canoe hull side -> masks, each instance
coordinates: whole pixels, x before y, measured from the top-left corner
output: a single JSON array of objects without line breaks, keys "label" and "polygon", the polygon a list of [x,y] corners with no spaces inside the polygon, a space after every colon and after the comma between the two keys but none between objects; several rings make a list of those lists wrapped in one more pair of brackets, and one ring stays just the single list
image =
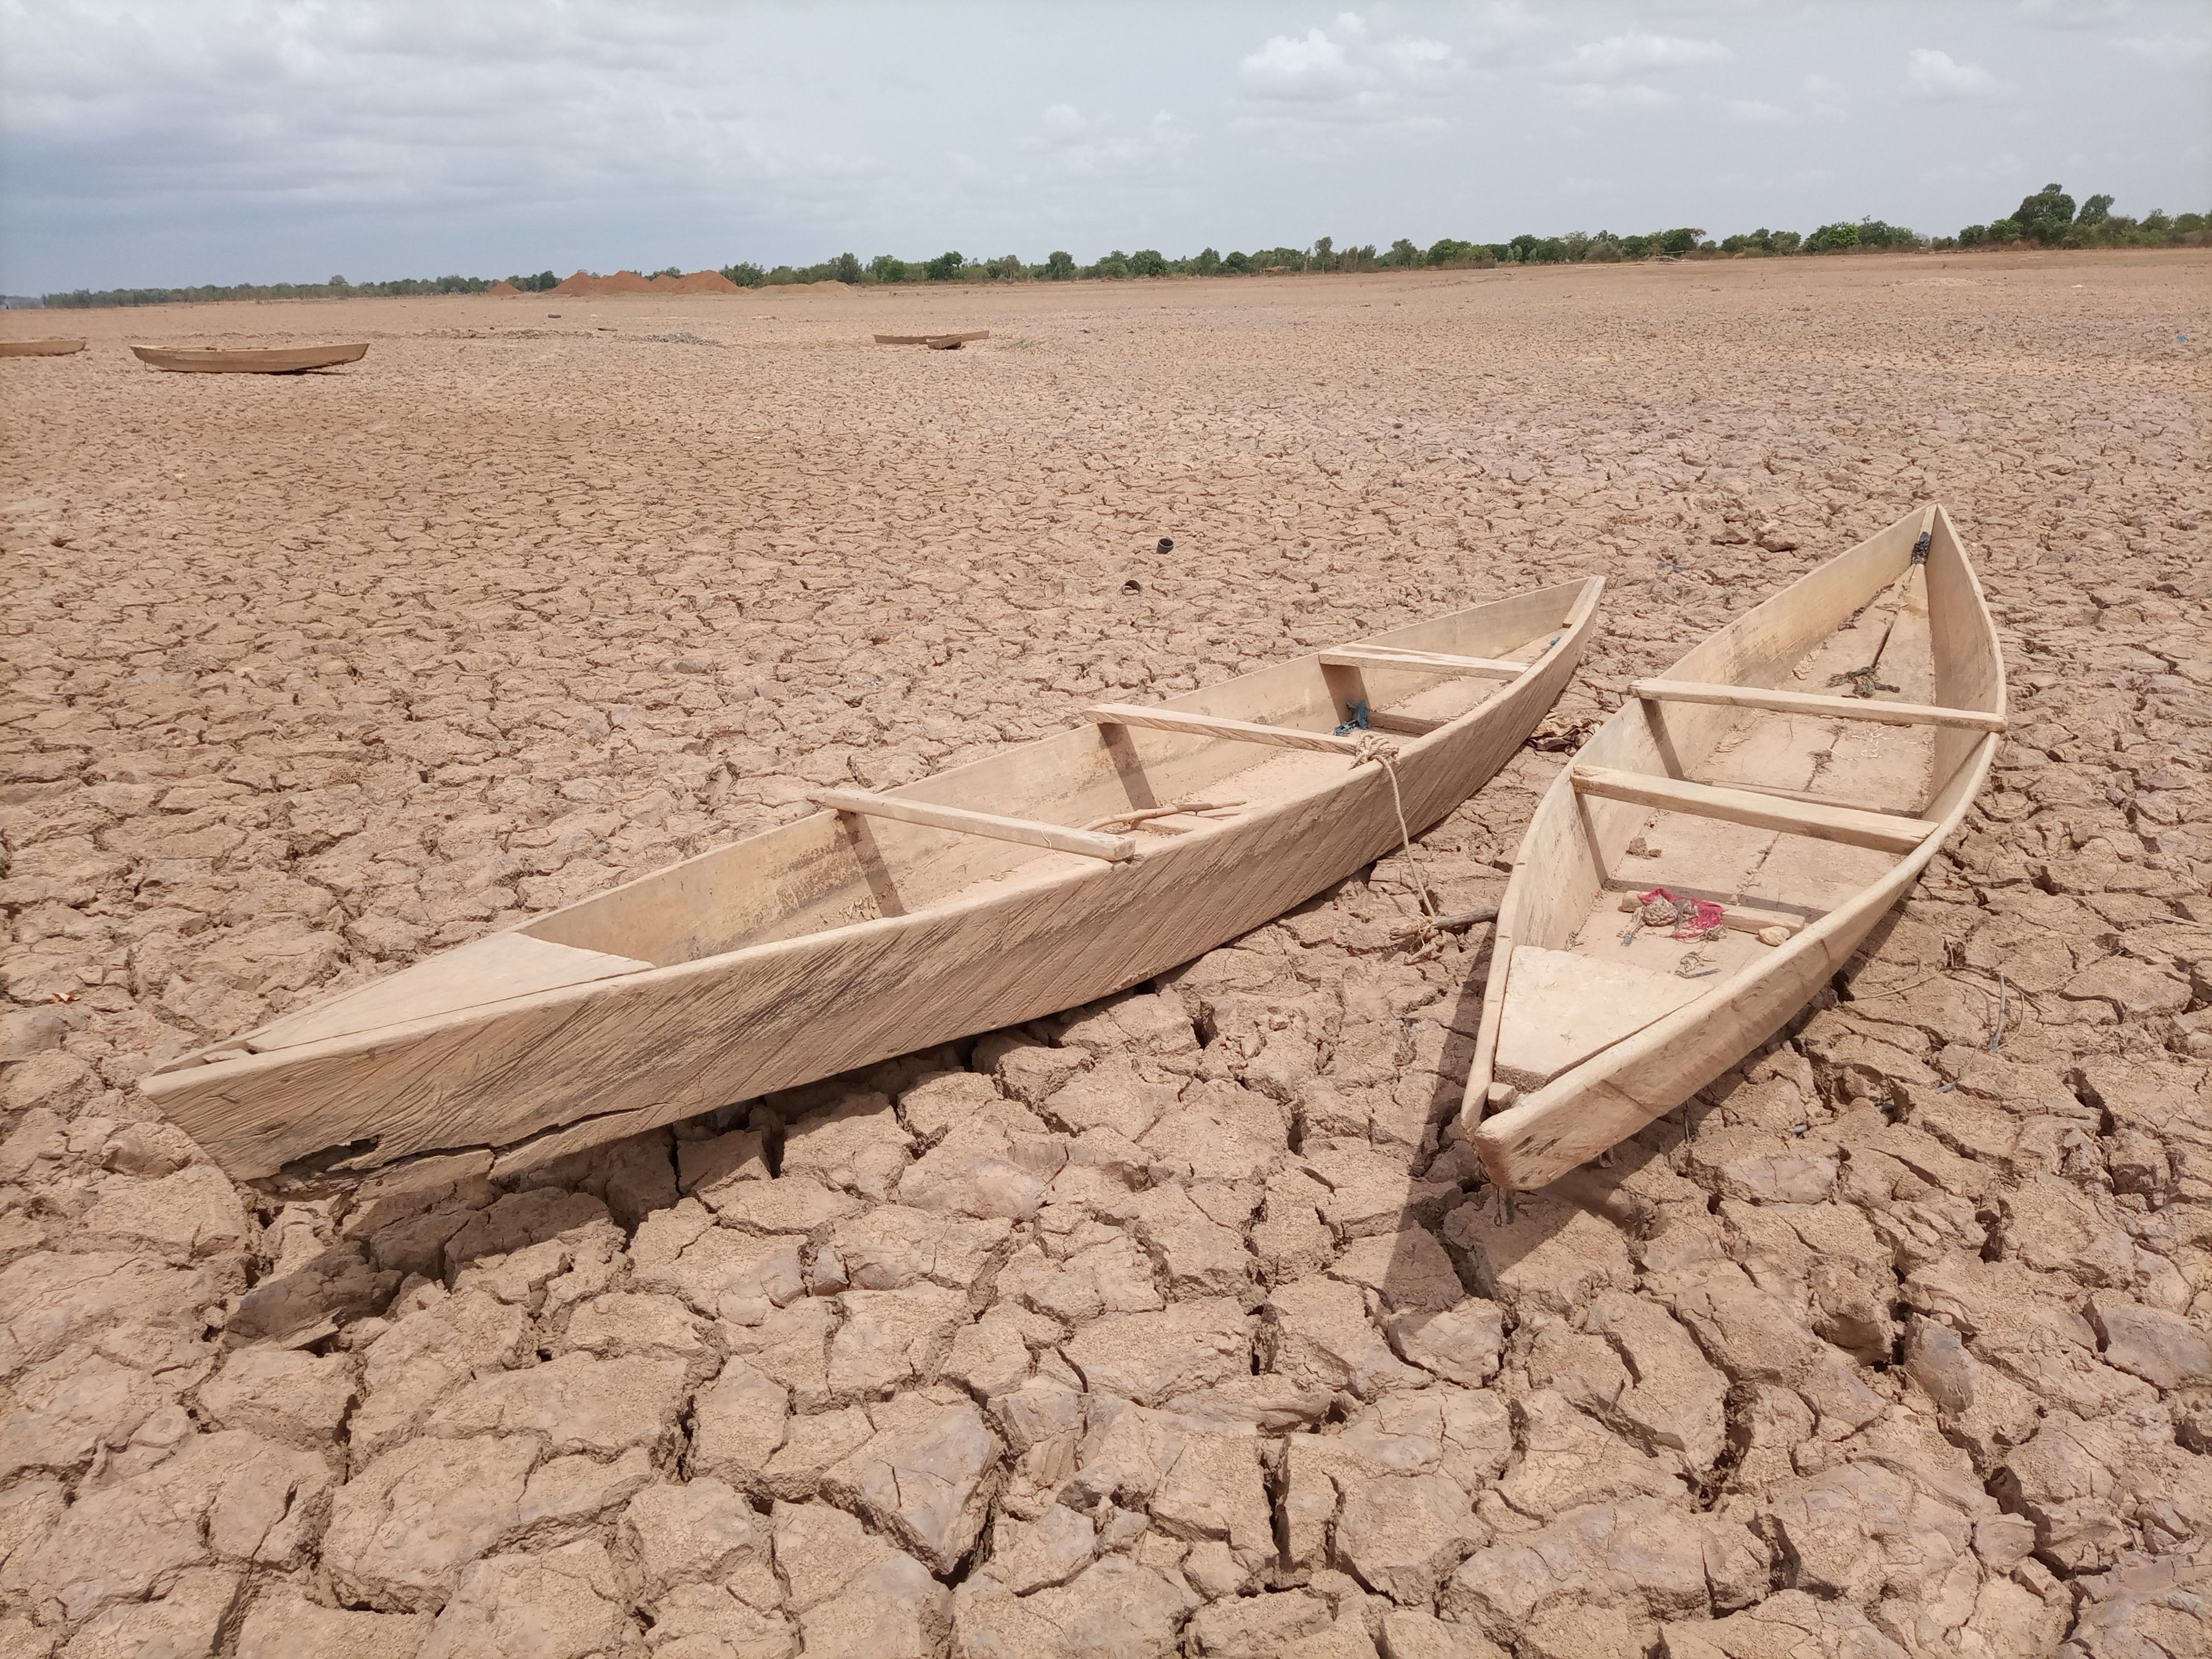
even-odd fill
[{"label": "canoe hull side", "polygon": [[[1153,977],[1275,917],[1396,846],[1400,836],[1389,777],[1373,765],[1245,818],[1162,845],[1133,860],[1020,885],[1000,896],[869,922],[546,996],[505,1012],[447,1019],[153,1075],[141,1085],[234,1177],[252,1180],[350,1146],[345,1162],[368,1166],[411,1155],[480,1146],[507,1147],[538,1135],[562,1152],[904,1054],[1076,1006]],[[1403,747],[1397,769],[1407,819],[1417,832],[1445,817],[1510,760],[1571,676],[1595,621],[1589,604],[1536,668],[1487,706]]]},{"label": "canoe hull side", "polygon": [[357,362],[364,356],[368,346],[364,343],[334,347],[228,350],[175,349],[131,347],[134,355],[150,368],[171,372],[236,374],[295,374]]},{"label": "canoe hull side", "polygon": [[[1936,777],[1945,780],[1923,816],[1939,826],[1878,880],[1714,991],[1487,1119],[1472,1078],[1461,1119],[1494,1183],[1518,1190],[1543,1186],[1671,1110],[1786,1024],[1844,964],[1959,827],[1985,783],[2000,738],[1962,730],[1938,737]],[[1582,918],[1644,811],[1576,794],[1572,766],[1593,763],[1656,773],[1667,769],[1635,701],[1607,720],[1555,781],[1533,815],[1500,906],[1498,933],[1519,944],[1550,944]],[[1762,684],[1785,672],[1789,656],[1875,595],[1906,567],[1923,513],[1917,509],[1802,578],[1692,649],[1666,678]],[[1936,619],[1948,666],[1937,669],[1946,701],[2002,714],[2007,707],[2002,661],[1978,580],[1946,512],[1936,507],[1929,584],[1945,599]],[[1485,1007],[1498,995],[1495,968]],[[1713,710],[1716,725],[1733,711]]]},{"label": "canoe hull side", "polygon": [[1936,831],[1850,905],[1821,919],[1717,990],[1592,1060],[1475,1127],[1472,1139],[1491,1182],[1522,1191],[1546,1185],[1672,1110],[1779,1030],[1844,967],[1874,927],[1892,910],[1962,821],[1986,779],[2000,738],[1988,733],[1971,766],[1963,799]]}]

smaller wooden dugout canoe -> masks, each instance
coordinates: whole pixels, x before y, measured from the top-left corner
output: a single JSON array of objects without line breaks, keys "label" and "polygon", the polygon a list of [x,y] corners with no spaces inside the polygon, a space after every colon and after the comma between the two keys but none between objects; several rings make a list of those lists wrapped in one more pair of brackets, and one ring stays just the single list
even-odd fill
[{"label": "smaller wooden dugout canoe", "polygon": [[84,351],[87,343],[84,339],[57,338],[0,341],[0,357],[49,356],[72,355]]},{"label": "smaller wooden dugout canoe", "polygon": [[[1541,1187],[1669,1111],[1778,1031],[1839,970],[1960,825],[1986,780],[2006,720],[2002,656],[1979,586],[1948,514],[1931,504],[1820,567],[1696,647],[1662,677],[1638,682],[1552,786],[1529,823],[1501,903],[1462,1119],[1492,1182],[1509,1189]],[[1623,902],[1656,890],[1722,908],[1719,937],[1676,939],[1676,928],[1646,926]]]},{"label": "smaller wooden dugout canoe", "polygon": [[173,372],[282,374],[298,374],[360,361],[368,349],[367,342],[320,346],[262,349],[159,349],[131,346],[132,353],[151,368]]},{"label": "smaller wooden dugout canoe", "polygon": [[[1513,757],[1571,676],[1593,628],[1601,578],[1527,592],[1280,664],[1148,707],[1101,704],[1069,730],[880,793],[823,789],[818,811],[343,993],[149,1073],[142,1088],[233,1176],[350,1176],[408,1157],[491,1149],[508,1170],[879,1060],[1073,1007],[1152,978],[1279,915],[1401,844],[1399,806],[1415,833],[1441,820]],[[1394,734],[1396,781],[1334,729],[1363,701],[1375,731]]]},{"label": "smaller wooden dugout canoe", "polygon": [[989,330],[966,332],[926,335],[908,335],[878,333],[873,336],[874,343],[880,345],[919,345],[939,350],[960,349],[965,343],[990,338]]}]

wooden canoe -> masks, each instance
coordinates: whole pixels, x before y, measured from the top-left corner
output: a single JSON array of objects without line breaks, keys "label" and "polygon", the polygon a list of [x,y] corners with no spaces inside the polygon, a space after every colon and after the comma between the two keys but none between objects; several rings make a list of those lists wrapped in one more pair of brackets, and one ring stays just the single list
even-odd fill
[{"label": "wooden canoe", "polygon": [[884,345],[921,345],[937,350],[959,349],[965,343],[990,338],[990,331],[926,335],[874,334],[874,343]]},{"label": "wooden canoe", "polygon": [[253,349],[166,349],[133,346],[130,349],[143,362],[155,368],[176,372],[285,374],[301,373],[359,361],[368,349],[367,342],[343,344],[293,348]]},{"label": "wooden canoe", "polygon": [[84,339],[43,338],[37,339],[0,341],[0,357],[28,356],[46,356],[72,355],[83,351],[87,343]]},{"label": "wooden canoe", "polygon": [[[1826,563],[1698,646],[1661,678],[1639,682],[1554,782],[1530,821],[1501,903],[1462,1118],[1492,1182],[1526,1189],[1547,1183],[1669,1111],[1784,1025],[1844,963],[1954,831],[1984,783],[2006,720],[2002,656],[1976,578],[1947,513],[1929,505]],[[1685,916],[1682,927],[1648,926],[1622,902],[1656,890],[1722,908],[1717,939],[1674,937],[1711,911]]]},{"label": "wooden canoe", "polygon": [[[1390,777],[1333,730],[1358,701],[1401,747],[1395,766],[1407,820],[1416,831],[1443,818],[1511,757],[1571,675],[1592,627],[1600,578],[1510,597],[1146,706],[1101,705],[1073,729],[882,793],[825,789],[822,811],[448,951],[159,1069],[143,1088],[235,1178],[353,1173],[404,1158],[492,1147],[507,1170],[878,1060],[1072,1007],[1149,979],[1276,916],[1401,843]],[[1194,809],[1128,825],[1127,814]]]}]

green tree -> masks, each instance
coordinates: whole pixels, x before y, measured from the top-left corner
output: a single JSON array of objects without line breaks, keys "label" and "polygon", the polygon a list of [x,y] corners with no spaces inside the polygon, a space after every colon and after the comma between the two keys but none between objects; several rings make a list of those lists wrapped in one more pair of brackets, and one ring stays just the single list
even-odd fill
[{"label": "green tree", "polygon": [[1316,240],[1305,262],[1308,267],[1316,270],[1325,271],[1335,270],[1338,265],[1338,258],[1334,250],[1333,237],[1322,236]]},{"label": "green tree", "polygon": [[1808,252],[1815,252],[1840,250],[1858,246],[1860,239],[1859,227],[1841,222],[1820,227],[1806,239],[1805,248]]},{"label": "green tree", "polygon": [[1223,261],[1224,268],[1237,274],[1249,274],[1252,269],[1252,263],[1249,256],[1240,251],[1232,251]]},{"label": "green tree", "polygon": [[829,262],[832,279],[851,285],[855,285],[864,282],[866,273],[855,254],[849,252],[842,253]]},{"label": "green tree", "polygon": [[2025,228],[2017,221],[2009,217],[1992,220],[1987,227],[1987,240],[1993,244],[2008,244],[2023,240],[2026,234]]},{"label": "green tree", "polygon": [[1167,263],[1161,252],[1155,249],[1139,249],[1129,256],[1128,263],[1131,274],[1139,276],[1159,276],[1166,274]]},{"label": "green tree", "polygon": [[2111,194],[2099,194],[2092,196],[2083,202],[2075,217],[2074,223],[2084,227],[2094,227],[2107,222],[2114,198]]},{"label": "green tree", "polygon": [[765,271],[755,263],[740,262],[721,269],[720,273],[726,279],[742,288],[757,288],[763,286],[767,279]]},{"label": "green tree", "polygon": [[1218,251],[1209,246],[1202,249],[1199,254],[1183,262],[1185,269],[1195,275],[1210,276],[1218,273],[1222,266],[1223,261]]},{"label": "green tree", "polygon": [[890,283],[908,280],[909,268],[907,262],[892,255],[878,254],[870,263],[868,268],[870,274],[878,283]]},{"label": "green tree", "polygon": [[1666,231],[1660,236],[1660,246],[1663,252],[1679,256],[1694,251],[1705,234],[1704,229],[1698,228],[1679,228]]},{"label": "green tree", "polygon": [[680,277],[684,273],[679,267],[672,265],[647,275],[653,277],[665,276],[672,278]]},{"label": "green tree", "polygon": [[1071,252],[1064,250],[1056,250],[1048,254],[1045,269],[1049,280],[1068,280],[1076,275],[1076,266]]},{"label": "green tree", "polygon": [[957,280],[963,266],[963,256],[957,251],[948,251],[925,263],[923,269],[927,280],[940,282]]},{"label": "green tree", "polygon": [[1097,262],[1092,268],[1092,275],[1100,278],[1123,279],[1131,276],[1131,267],[1128,256],[1121,250],[1114,250]]},{"label": "green tree", "polygon": [[2021,228],[2027,238],[2043,245],[2057,241],[2073,221],[2076,204],[2057,183],[2051,183],[2037,192],[2024,198],[2011,216]]}]

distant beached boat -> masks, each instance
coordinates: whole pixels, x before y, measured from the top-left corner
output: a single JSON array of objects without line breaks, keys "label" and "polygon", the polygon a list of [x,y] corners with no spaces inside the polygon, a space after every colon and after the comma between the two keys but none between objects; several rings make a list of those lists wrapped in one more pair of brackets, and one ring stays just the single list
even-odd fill
[{"label": "distant beached boat", "polygon": [[0,357],[18,356],[46,356],[71,355],[83,351],[87,343],[84,339],[46,338],[25,340],[0,341]]},{"label": "distant beached boat", "polygon": [[935,350],[959,349],[965,343],[990,338],[990,331],[926,335],[874,334],[874,343],[884,345],[921,345]]},{"label": "distant beached boat", "polygon": [[267,349],[158,349],[131,346],[132,353],[150,368],[173,372],[277,374],[295,374],[356,362],[367,353],[367,342],[337,345]]}]

